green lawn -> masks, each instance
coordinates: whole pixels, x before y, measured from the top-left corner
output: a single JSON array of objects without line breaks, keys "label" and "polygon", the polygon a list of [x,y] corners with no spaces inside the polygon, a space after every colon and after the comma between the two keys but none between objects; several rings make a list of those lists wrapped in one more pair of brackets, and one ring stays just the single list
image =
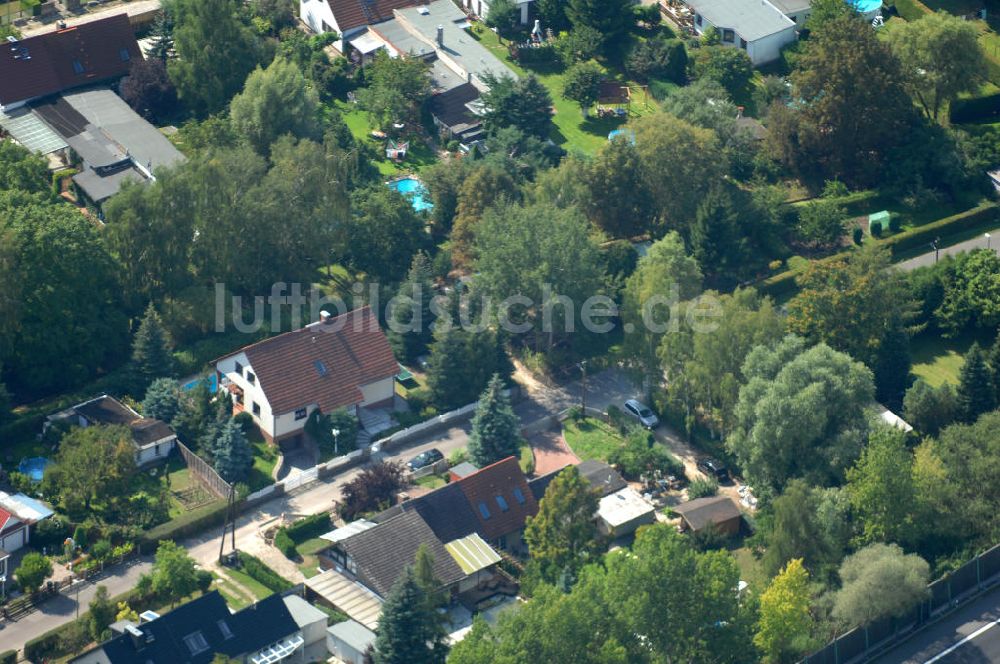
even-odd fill
[{"label": "green lawn", "polygon": [[318,558],[316,554],[320,551],[329,547],[331,543],[320,538],[313,538],[296,545],[296,549],[303,561],[297,565],[299,569],[307,579],[319,573],[317,569],[319,565]]},{"label": "green lawn", "polygon": [[935,334],[925,333],[917,336],[911,341],[912,373],[917,377],[936,387],[946,383],[957,385],[965,354],[974,341],[978,341],[982,347],[989,347],[993,339],[987,334],[979,336],[966,334],[950,340]]},{"label": "green lawn", "polygon": [[361,143],[372,146],[376,151],[378,158],[375,163],[379,171],[383,176],[390,177],[419,171],[437,161],[437,155],[422,141],[411,141],[409,150],[406,158],[400,162],[394,162],[385,158],[385,143],[383,139],[377,139],[371,135],[372,127],[365,112],[359,108],[357,104],[337,100],[334,105],[355,138]]},{"label": "green lawn", "polygon": [[432,490],[443,486],[447,483],[444,478],[438,475],[430,475],[414,480],[414,485]]},{"label": "green lawn", "polygon": [[259,490],[273,483],[273,472],[278,460],[278,449],[273,445],[268,444],[260,435],[256,429],[249,438],[254,451],[253,464],[248,481],[251,492]]},{"label": "green lawn", "polygon": [[231,578],[241,586],[252,593],[257,600],[261,600],[273,594],[271,590],[255,579],[240,570],[226,567],[226,572]]},{"label": "green lawn", "polygon": [[611,453],[624,444],[624,439],[609,425],[599,420],[592,418],[585,418],[580,420],[568,419],[563,424],[563,434],[567,443],[574,453],[582,460],[596,459],[603,461],[607,461]]},{"label": "green lawn", "polygon": [[[466,31],[515,72],[519,75],[534,74],[549,90],[554,102],[555,112],[553,119],[554,127],[550,137],[556,144],[566,149],[575,149],[594,154],[607,140],[608,133],[624,123],[620,120],[608,118],[602,119],[591,117],[584,119],[579,106],[576,102],[566,99],[562,95],[564,72],[563,67],[551,65],[523,67],[511,60],[505,45],[500,45],[497,35],[490,30],[484,28],[474,31],[482,25],[477,23],[474,28]],[[657,104],[650,95],[647,103],[641,98],[633,103],[631,108],[633,116],[648,114],[656,110]]]}]

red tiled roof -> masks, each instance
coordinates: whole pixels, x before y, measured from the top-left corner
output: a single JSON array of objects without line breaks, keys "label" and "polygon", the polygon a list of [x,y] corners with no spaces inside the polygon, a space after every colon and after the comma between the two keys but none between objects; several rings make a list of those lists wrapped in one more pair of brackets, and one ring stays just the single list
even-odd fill
[{"label": "red tiled roof", "polygon": [[394,376],[400,371],[389,343],[370,308],[366,306],[303,328],[273,337],[241,349],[245,353],[274,414],[281,415],[316,403],[322,411],[328,413],[338,408],[358,404],[363,400],[360,388],[365,385]]},{"label": "red tiled roof", "polygon": [[[57,93],[73,88],[96,83],[125,75],[133,61],[141,60],[142,56],[127,15],[123,13],[103,19],[21,40],[16,43],[0,42],[0,104],[4,105]],[[78,74],[73,63],[78,62],[83,71]],[[124,61],[120,52],[125,49],[129,58]]]},{"label": "red tiled roof", "polygon": [[4,533],[3,532],[7,526],[7,524],[13,515],[9,512],[1,507],[0,508],[0,533]]},{"label": "red tiled roof", "polygon": [[[527,517],[536,515],[538,508],[538,504],[515,457],[508,457],[461,479],[457,483],[465,495],[480,525],[479,533],[488,540],[494,540],[523,528]],[[481,502],[485,507],[490,517],[486,518],[482,511]],[[505,511],[496,496],[500,496],[507,508]],[[521,501],[515,493],[515,489],[519,490]]]},{"label": "red tiled roof", "polygon": [[334,17],[339,27],[342,32],[363,26],[375,24],[394,18],[393,10],[400,9],[424,3],[420,0],[328,0]]}]

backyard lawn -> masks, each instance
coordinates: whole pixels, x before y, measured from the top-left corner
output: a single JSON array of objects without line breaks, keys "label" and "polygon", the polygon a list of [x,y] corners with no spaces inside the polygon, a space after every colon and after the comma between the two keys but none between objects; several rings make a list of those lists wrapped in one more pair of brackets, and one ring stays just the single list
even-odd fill
[{"label": "backyard lawn", "polygon": [[337,100],[334,105],[355,138],[361,143],[372,146],[376,151],[378,158],[374,161],[381,175],[390,177],[419,171],[437,161],[437,155],[422,141],[411,141],[409,150],[405,159],[398,163],[385,158],[384,143],[383,139],[377,139],[371,135],[372,128],[365,112],[359,108],[357,104]]},{"label": "backyard lawn", "polygon": [[320,551],[329,547],[331,542],[320,538],[312,538],[297,545],[296,549],[302,558],[302,562],[298,564],[298,567],[305,577],[309,578],[319,573],[318,568],[319,564],[317,554]]},{"label": "backyard lawn", "polygon": [[624,440],[614,428],[600,420],[592,418],[585,418],[578,420],[570,418],[563,423],[563,434],[566,442],[575,454],[582,460],[589,460],[593,459],[607,461],[612,452],[624,444]]},{"label": "backyard lawn", "polygon": [[960,371],[964,362],[964,356],[973,342],[978,341],[981,347],[988,348],[992,342],[992,338],[987,334],[977,336],[969,333],[953,339],[948,339],[935,334],[920,334],[911,340],[912,372],[916,377],[921,378],[933,386],[939,386],[945,383],[958,384]]},{"label": "backyard lawn", "polygon": [[[591,116],[584,120],[579,106],[576,102],[563,98],[564,71],[560,65],[543,65],[526,68],[512,61],[505,45],[501,45],[496,34],[476,22],[473,29],[467,30],[472,37],[476,39],[516,73],[522,76],[532,72],[549,91],[553,99],[555,110],[553,121],[555,126],[550,136],[554,143],[568,149],[576,149],[589,153],[594,153],[607,142],[608,132],[624,124],[621,120],[610,118],[597,119],[593,114],[595,109],[591,109]],[[633,103],[631,109],[633,115],[642,115],[654,112],[658,107],[654,99],[650,96],[645,104],[641,98]]]}]

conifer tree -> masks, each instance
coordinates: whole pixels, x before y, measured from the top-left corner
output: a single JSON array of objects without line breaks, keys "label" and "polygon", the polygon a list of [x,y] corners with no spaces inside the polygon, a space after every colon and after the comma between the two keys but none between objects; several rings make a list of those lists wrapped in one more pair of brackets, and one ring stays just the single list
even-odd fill
[{"label": "conifer tree", "polygon": [[167,423],[171,423],[180,411],[180,391],[177,381],[169,378],[158,378],[152,382],[146,392],[142,405],[142,412],[145,417],[158,419]]},{"label": "conifer tree", "polygon": [[520,423],[510,404],[509,398],[503,393],[504,386],[498,374],[494,374],[490,380],[486,390],[480,397],[473,420],[468,449],[472,461],[481,468],[500,460],[517,454],[520,437]]},{"label": "conifer tree", "polygon": [[252,450],[240,426],[233,418],[220,427],[212,449],[215,469],[224,480],[231,483],[244,480],[253,462],[253,455]]},{"label": "conifer tree", "polygon": [[406,568],[402,576],[397,580],[384,603],[375,644],[374,663],[379,664],[444,664],[448,650],[440,616],[429,604],[411,566]]},{"label": "conifer tree", "polygon": [[432,315],[430,305],[434,294],[431,279],[431,270],[427,256],[422,251],[414,255],[406,281],[401,285],[391,311],[391,321],[388,338],[396,357],[404,361],[411,361],[426,351],[433,337],[432,330]]},{"label": "conifer tree", "polygon": [[173,359],[171,354],[169,337],[163,327],[162,320],[151,302],[145,312],[134,338],[132,346],[132,361],[138,387],[143,390],[156,378],[171,375]]},{"label": "conifer tree", "polygon": [[977,343],[974,343],[966,355],[964,363],[960,373],[960,381],[958,393],[959,416],[965,423],[972,423],[982,414],[995,409],[997,405],[997,397],[992,374],[987,364],[985,354]]}]

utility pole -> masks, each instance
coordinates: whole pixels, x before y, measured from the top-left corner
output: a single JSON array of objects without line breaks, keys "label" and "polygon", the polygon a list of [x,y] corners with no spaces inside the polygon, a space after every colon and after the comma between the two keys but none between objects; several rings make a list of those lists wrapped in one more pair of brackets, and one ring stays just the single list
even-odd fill
[{"label": "utility pole", "polygon": [[939,257],[939,243],[940,237],[936,237],[933,241],[928,244],[934,249],[935,255],[935,265],[938,261]]},{"label": "utility pole", "polygon": [[586,398],[587,386],[586,382],[587,376],[586,370],[587,366],[587,360],[582,360],[579,364],[582,374],[582,380],[581,401],[582,415],[586,418]]},{"label": "utility pole", "polygon": [[231,543],[233,552],[236,552],[235,537],[235,523],[236,519],[235,498],[235,484],[229,484],[226,515],[224,525],[220,546],[219,561],[222,565],[224,558],[224,547],[227,533],[231,528]]}]

